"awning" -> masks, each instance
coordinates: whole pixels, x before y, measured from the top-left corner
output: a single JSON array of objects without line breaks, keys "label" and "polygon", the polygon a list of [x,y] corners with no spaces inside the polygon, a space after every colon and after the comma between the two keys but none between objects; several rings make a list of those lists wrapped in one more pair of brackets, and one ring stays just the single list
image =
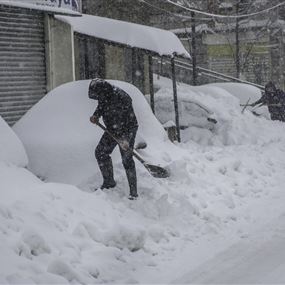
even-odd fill
[{"label": "awning", "polygon": [[101,17],[83,14],[82,17],[56,16],[56,18],[65,22],[66,22],[72,26],[74,31],[86,35],[105,40],[110,42],[128,46],[128,47],[141,49],[159,56],[166,56],[170,57],[177,56],[186,58],[190,58],[189,54],[182,44],[178,37],[173,32],[147,26]]}]

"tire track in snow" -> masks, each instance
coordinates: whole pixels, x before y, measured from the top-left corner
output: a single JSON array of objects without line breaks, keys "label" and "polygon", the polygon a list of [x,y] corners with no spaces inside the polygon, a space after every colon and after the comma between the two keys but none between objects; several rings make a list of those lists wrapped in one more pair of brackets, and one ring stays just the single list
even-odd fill
[{"label": "tire track in snow", "polygon": [[213,258],[198,267],[172,283],[179,284],[251,284],[257,283],[260,284],[272,284],[274,283],[285,284],[285,213],[268,226],[264,228],[248,240],[239,242],[220,253]]}]

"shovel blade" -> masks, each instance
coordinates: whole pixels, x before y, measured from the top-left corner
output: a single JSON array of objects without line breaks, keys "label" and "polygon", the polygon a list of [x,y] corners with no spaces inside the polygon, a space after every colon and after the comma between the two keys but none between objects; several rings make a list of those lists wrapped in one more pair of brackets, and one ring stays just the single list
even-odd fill
[{"label": "shovel blade", "polygon": [[144,163],[146,164],[144,164],[147,169],[152,176],[156,178],[166,178],[170,176],[170,174],[168,170],[162,167],[154,165],[148,164]]}]

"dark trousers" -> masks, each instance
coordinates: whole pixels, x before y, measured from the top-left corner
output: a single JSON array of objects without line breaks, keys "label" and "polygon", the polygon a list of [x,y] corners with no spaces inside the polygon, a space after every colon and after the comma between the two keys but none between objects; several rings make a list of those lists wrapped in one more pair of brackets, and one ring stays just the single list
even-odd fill
[{"label": "dark trousers", "polygon": [[[98,164],[104,180],[104,184],[111,184],[114,182],[113,167],[112,160],[110,155],[118,143],[107,133],[105,131],[97,146],[95,150],[95,156],[97,160]],[[135,163],[133,159],[132,151],[125,151],[120,148],[121,158],[122,156],[122,162],[125,169],[130,189],[130,194],[136,196],[137,196],[137,183]],[[133,128],[127,132],[116,135],[116,138],[120,140],[124,140],[128,142],[130,150],[133,150],[135,142],[136,132],[137,134],[137,128]]]}]

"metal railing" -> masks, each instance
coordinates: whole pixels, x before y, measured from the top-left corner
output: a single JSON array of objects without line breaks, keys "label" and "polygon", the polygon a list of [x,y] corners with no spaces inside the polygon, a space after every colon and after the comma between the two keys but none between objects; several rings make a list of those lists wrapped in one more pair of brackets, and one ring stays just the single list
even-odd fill
[{"label": "metal railing", "polygon": [[[251,82],[244,80],[231,76],[218,72],[208,69],[198,66],[197,67],[198,75],[200,76],[202,75],[206,77],[213,78],[228,82],[235,82],[247,84],[254,86],[262,90],[264,90],[264,86],[262,85]],[[175,59],[175,65],[180,68],[191,71],[193,70],[193,65],[189,62],[184,61],[180,59]],[[171,65],[171,63],[169,59],[163,59],[162,63],[161,61],[160,63],[161,59],[157,57],[153,59],[159,63],[157,64],[161,64],[165,65],[166,64]]]}]

